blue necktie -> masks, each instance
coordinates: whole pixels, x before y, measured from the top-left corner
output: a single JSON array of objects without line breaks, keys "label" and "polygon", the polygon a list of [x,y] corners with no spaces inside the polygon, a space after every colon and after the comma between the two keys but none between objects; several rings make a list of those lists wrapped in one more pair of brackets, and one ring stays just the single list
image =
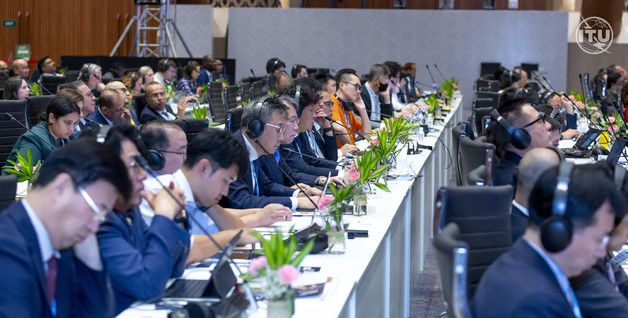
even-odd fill
[{"label": "blue necktie", "polygon": [[257,177],[259,173],[259,164],[258,159],[251,161],[252,169],[252,182],[256,196],[260,196],[259,185],[258,179]]},{"label": "blue necktie", "polygon": [[212,234],[217,232],[220,230],[217,226],[205,211],[201,210],[195,202],[189,201],[186,205],[186,209],[191,215],[187,216],[190,218],[194,218],[195,221],[190,221],[190,228],[189,232],[193,235],[198,234],[205,234],[205,232]]},{"label": "blue necktie", "polygon": [[280,159],[280,154],[279,150],[276,150],[273,155],[274,157],[275,162],[278,163],[279,163]]}]

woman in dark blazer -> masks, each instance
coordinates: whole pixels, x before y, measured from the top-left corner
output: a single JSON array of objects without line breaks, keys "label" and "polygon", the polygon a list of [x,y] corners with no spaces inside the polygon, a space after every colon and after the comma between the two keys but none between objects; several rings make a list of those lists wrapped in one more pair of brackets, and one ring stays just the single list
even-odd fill
[{"label": "woman in dark blazer", "polygon": [[53,150],[62,146],[68,141],[68,137],[73,133],[80,117],[80,110],[76,101],[66,96],[56,96],[47,107],[46,114],[42,116],[42,120],[30,129],[20,136],[14,145],[11,153],[7,159],[16,161],[18,151],[25,156],[28,149],[32,156],[33,164],[40,160],[44,161]]}]

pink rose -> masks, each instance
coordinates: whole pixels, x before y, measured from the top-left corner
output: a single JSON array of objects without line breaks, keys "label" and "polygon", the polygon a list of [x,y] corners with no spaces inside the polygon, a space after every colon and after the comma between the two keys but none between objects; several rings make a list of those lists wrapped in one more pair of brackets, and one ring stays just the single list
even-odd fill
[{"label": "pink rose", "polygon": [[610,132],[615,132],[616,134],[619,130],[619,129],[618,125],[613,125],[615,124],[611,125],[610,125],[607,130]]},{"label": "pink rose", "polygon": [[599,112],[594,112],[592,115],[593,118],[601,118],[601,113]]},{"label": "pink rose", "polygon": [[360,174],[356,167],[352,167],[347,173],[347,177],[350,182],[354,182],[360,178]]},{"label": "pink rose", "polygon": [[615,122],[615,118],[613,117],[609,117],[608,120],[608,122],[612,124],[613,123]]},{"label": "pink rose", "polygon": [[330,195],[323,195],[319,200],[318,205],[318,209],[321,210],[331,202],[334,200],[334,196]]},{"label": "pink rose", "polygon": [[578,109],[583,110],[584,110],[586,106],[583,102],[577,101],[575,103]]},{"label": "pink rose", "polygon": [[370,142],[371,145],[374,146],[378,146],[380,144],[378,139],[371,139]]},{"label": "pink rose", "polygon": [[260,269],[265,268],[267,265],[267,259],[265,256],[261,256],[256,258],[252,260],[250,265],[249,268],[249,272],[254,275],[257,275]]},{"label": "pink rose", "polygon": [[299,272],[294,266],[290,265],[283,265],[277,270],[277,274],[281,282],[285,284],[292,284],[300,274]]}]

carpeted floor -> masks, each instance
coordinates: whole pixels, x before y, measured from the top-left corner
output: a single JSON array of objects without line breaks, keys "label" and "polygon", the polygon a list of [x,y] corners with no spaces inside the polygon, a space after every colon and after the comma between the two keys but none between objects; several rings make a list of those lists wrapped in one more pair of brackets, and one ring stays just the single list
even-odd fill
[{"label": "carpeted floor", "polygon": [[431,246],[430,246],[426,257],[425,270],[418,275],[417,280],[413,284],[411,288],[410,317],[417,318],[430,318],[439,317],[446,309],[446,307],[443,299],[438,267]]}]

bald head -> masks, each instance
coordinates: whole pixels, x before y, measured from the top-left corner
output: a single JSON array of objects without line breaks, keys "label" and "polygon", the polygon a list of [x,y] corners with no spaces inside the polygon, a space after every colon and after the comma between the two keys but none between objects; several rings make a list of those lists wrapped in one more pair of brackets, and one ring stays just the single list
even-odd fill
[{"label": "bald head", "polygon": [[[516,196],[517,202],[527,207],[527,201],[531,191],[539,177],[542,174],[548,169],[559,165],[560,161],[557,152],[548,148],[534,148],[526,153],[526,154],[520,162],[518,167]],[[525,203],[521,201],[525,199]]]},{"label": "bald head", "polygon": [[11,68],[14,74],[21,77],[26,80],[28,81],[29,75],[29,71],[30,71],[28,63],[25,59],[15,59],[11,64]]}]

